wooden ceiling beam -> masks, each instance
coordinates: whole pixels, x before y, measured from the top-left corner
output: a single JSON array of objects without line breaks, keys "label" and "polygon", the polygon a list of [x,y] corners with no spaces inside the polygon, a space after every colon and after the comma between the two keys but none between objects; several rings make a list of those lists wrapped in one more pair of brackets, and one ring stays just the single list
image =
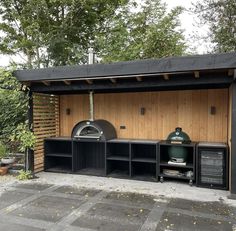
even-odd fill
[{"label": "wooden ceiling beam", "polygon": [[67,85],[71,85],[71,81],[67,80],[62,81]]},{"label": "wooden ceiling beam", "polygon": [[194,77],[196,78],[200,78],[200,72],[198,71],[194,71]]},{"label": "wooden ceiling beam", "polygon": [[117,80],[114,78],[110,78],[110,80],[113,84],[117,83]]},{"label": "wooden ceiling beam", "polygon": [[93,84],[93,80],[87,79],[86,78],[86,82],[89,84]]},{"label": "wooden ceiling beam", "polygon": [[143,80],[141,76],[137,76],[136,78],[138,82],[142,82],[142,80]]},{"label": "wooden ceiling beam", "polygon": [[50,86],[50,82],[48,81],[42,81],[43,84],[47,86]]},{"label": "wooden ceiling beam", "polygon": [[164,74],[164,80],[169,80],[169,75],[168,74]]}]

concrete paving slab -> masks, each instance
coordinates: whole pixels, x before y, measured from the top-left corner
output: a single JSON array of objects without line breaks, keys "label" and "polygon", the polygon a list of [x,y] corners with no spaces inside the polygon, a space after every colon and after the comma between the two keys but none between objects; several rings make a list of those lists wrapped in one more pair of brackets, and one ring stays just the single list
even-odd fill
[{"label": "concrete paving slab", "polygon": [[189,215],[185,215],[177,213],[168,212],[164,212],[164,213],[156,229],[156,231],[232,231],[232,223],[224,221],[211,219],[202,217],[196,217]]},{"label": "concrete paving slab", "polygon": [[46,184],[38,183],[22,183],[20,184],[15,185],[16,188],[30,189],[33,190],[41,191],[46,189],[54,185],[50,184]]},{"label": "concrete paving slab", "polygon": [[131,224],[129,223],[138,224],[143,223],[146,219],[150,210],[141,208],[135,208],[118,205],[114,205],[102,203],[98,203],[90,209],[87,213],[86,215],[90,216],[91,217],[99,217],[100,219],[104,219],[121,223],[122,224],[126,223]]},{"label": "concrete paving slab", "polygon": [[83,228],[95,230],[108,231],[136,231],[140,229],[141,225],[139,224],[125,224],[112,221],[113,220],[100,219],[96,217],[92,217],[82,216],[72,223],[73,226],[75,226],[79,228]]},{"label": "concrete paving slab", "polygon": [[2,193],[0,201],[0,209],[2,209],[11,205],[28,197],[32,196],[32,194],[30,193],[25,193],[17,192],[16,190],[14,191],[9,191]]},{"label": "concrete paving slab", "polygon": [[217,215],[231,217],[236,217],[236,212],[235,208],[232,207],[222,203],[223,202],[203,202],[195,201],[180,199],[172,198],[174,199],[171,199],[169,204],[168,205],[169,208],[174,208],[186,210],[193,212],[199,212]]},{"label": "concrete paving slab", "polygon": [[50,173],[39,173],[40,178],[28,181],[27,183],[17,182],[0,185],[0,207],[9,206],[0,211],[0,223],[4,223],[4,230],[16,231],[36,231],[40,230],[53,231],[93,231],[97,230],[108,231],[131,231],[135,230],[146,231],[185,231],[190,230],[213,231],[221,231],[236,230],[236,207],[234,201],[227,199],[228,192],[221,190],[204,189],[195,187],[191,187],[182,183],[172,183],[166,182],[162,184],[158,183],[136,181],[98,177],[60,174]]},{"label": "concrete paving slab", "polygon": [[98,193],[102,191],[100,190],[92,189],[81,187],[81,188],[70,186],[62,186],[60,187],[54,191],[56,192],[63,193],[67,194],[76,195],[88,197],[92,197],[96,195]]},{"label": "concrete paving slab", "polygon": [[16,224],[6,223],[1,223],[1,230],[12,231],[45,231],[45,229],[36,228],[28,226]]},{"label": "concrete paving slab", "polygon": [[10,213],[12,215],[34,219],[36,219],[46,221],[56,222],[73,211],[75,209],[79,207],[83,202],[82,200],[79,200],[64,198],[49,196],[43,196],[33,201],[22,207],[17,209]]},{"label": "concrete paving slab", "polygon": [[133,193],[112,192],[111,192],[104,198],[107,199],[108,199],[112,201],[117,201],[120,203],[132,205],[137,206],[152,208],[154,205],[155,201],[155,197],[150,195]]}]

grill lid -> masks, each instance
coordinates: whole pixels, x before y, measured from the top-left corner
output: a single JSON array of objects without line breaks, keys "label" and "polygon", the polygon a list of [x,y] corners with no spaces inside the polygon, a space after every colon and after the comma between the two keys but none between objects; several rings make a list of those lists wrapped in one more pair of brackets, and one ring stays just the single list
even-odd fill
[{"label": "grill lid", "polygon": [[190,138],[186,133],[182,131],[182,128],[178,127],[177,127],[174,132],[170,133],[168,137],[167,136],[167,140],[171,142],[172,143],[189,143],[191,142]]}]

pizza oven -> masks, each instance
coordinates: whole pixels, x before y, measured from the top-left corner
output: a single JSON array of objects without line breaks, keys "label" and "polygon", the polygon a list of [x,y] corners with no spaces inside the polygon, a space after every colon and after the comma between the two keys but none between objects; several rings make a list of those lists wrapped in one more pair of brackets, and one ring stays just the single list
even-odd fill
[{"label": "pizza oven", "polygon": [[115,129],[113,125],[109,122],[105,120],[99,120],[89,121],[91,120],[87,120],[79,122],[75,125],[72,131],[71,137],[74,139],[82,140],[80,139],[95,140],[104,141],[112,139],[117,138],[116,130]]}]

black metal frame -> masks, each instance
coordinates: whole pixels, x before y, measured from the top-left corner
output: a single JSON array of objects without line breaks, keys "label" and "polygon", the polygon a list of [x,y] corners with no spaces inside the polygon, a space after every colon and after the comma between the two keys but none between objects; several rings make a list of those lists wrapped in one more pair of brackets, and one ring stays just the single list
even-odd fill
[{"label": "black metal frame", "polygon": [[[236,82],[234,81],[232,85],[232,112],[231,119],[232,117],[231,126],[231,181],[230,190],[232,194],[236,194]],[[236,76],[236,71],[234,74],[235,78]]]},{"label": "black metal frame", "polygon": [[[29,150],[25,150],[25,170],[28,170],[34,173],[34,151],[31,149],[27,149]],[[29,129],[32,133],[33,131],[33,98],[32,91],[28,91],[30,92],[26,92],[26,95],[27,93],[29,98],[28,103],[28,115],[29,125]],[[28,163],[28,167],[27,165]]]}]

